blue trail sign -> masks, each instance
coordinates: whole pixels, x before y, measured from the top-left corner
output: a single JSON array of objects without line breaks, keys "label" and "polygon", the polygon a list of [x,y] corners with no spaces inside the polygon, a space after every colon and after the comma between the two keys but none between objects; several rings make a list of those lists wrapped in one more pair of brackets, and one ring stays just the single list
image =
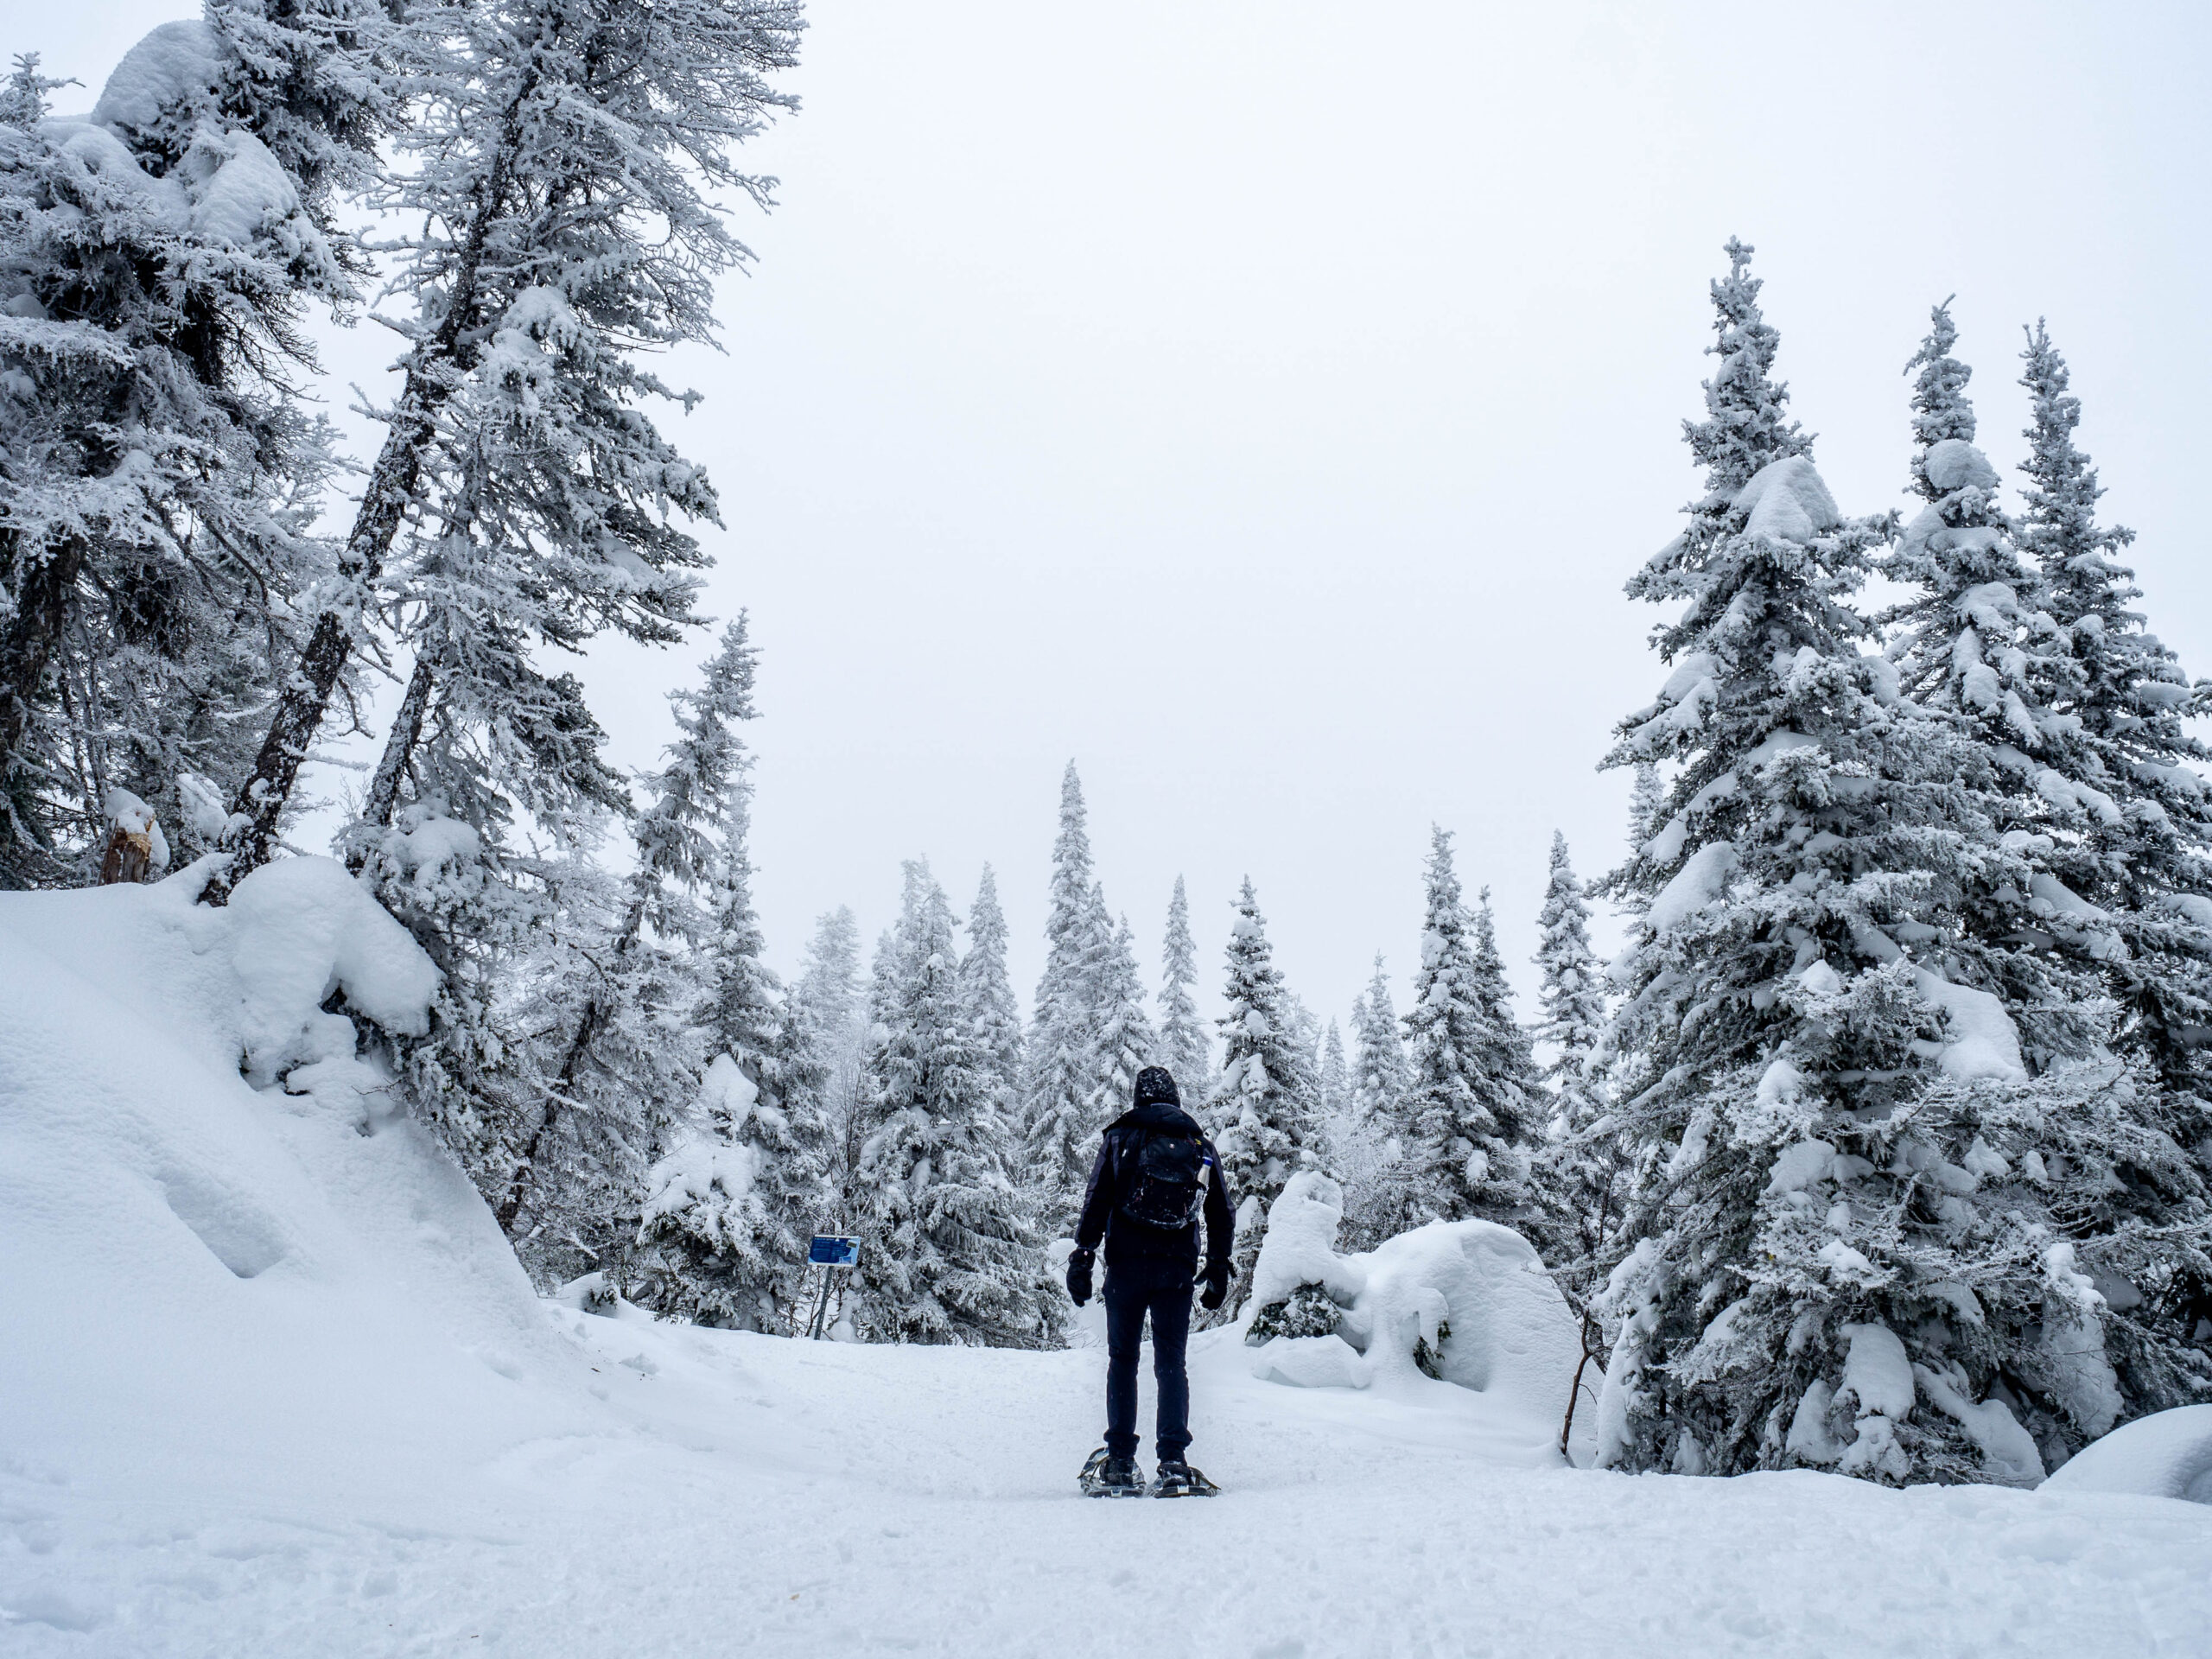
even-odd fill
[{"label": "blue trail sign", "polygon": [[816,1235],[811,1239],[808,1258],[809,1264],[830,1268],[851,1268],[856,1265],[859,1250],[859,1239],[849,1236]]}]

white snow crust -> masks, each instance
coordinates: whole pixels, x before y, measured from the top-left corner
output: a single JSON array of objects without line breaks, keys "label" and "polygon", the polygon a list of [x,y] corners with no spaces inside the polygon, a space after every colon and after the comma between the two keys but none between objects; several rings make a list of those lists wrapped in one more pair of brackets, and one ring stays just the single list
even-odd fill
[{"label": "white snow crust", "polygon": [[247,1004],[232,917],[183,903],[175,882],[0,899],[0,1649],[13,1658],[351,1659],[385,1655],[1044,1655],[1124,1659],[1141,1613],[1143,1652],[1161,1656],[1584,1655],[1948,1653],[2129,1656],[2190,1652],[2212,1623],[2212,1509],[2088,1487],[2096,1446],[2039,1493],[1985,1486],[1890,1491],[1812,1471],[1719,1480],[1571,1470],[1561,1462],[1546,1316],[1512,1312],[1530,1260],[1516,1236],[1475,1223],[1422,1229],[1366,1257],[1368,1328],[1424,1321],[1431,1291],[1450,1303],[1446,1368],[1482,1383],[1287,1388],[1254,1377],[1239,1331],[1202,1332],[1192,1340],[1194,1458],[1226,1491],[1208,1503],[1095,1504],[1076,1497],[1072,1475],[1101,1429],[1103,1353],[874,1347],[704,1331],[534,1296],[477,1194],[421,1132],[365,1095],[344,1109],[241,1077]]}]

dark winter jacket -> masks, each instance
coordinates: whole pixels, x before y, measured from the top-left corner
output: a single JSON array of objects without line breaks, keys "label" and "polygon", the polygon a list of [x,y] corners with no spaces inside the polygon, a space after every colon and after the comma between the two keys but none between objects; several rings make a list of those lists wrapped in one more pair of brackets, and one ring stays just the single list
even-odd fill
[{"label": "dark winter jacket", "polygon": [[[1074,1240],[1081,1252],[1094,1251],[1103,1239],[1109,1271],[1118,1262],[1144,1258],[1180,1260],[1198,1276],[1227,1277],[1233,1242],[1235,1209],[1214,1148],[1198,1123],[1172,1099],[1141,1099],[1137,1106],[1107,1127],[1088,1185]],[[1196,1224],[1171,1229],[1149,1225],[1120,1211],[1120,1204],[1146,1138],[1159,1132],[1198,1138],[1204,1148],[1206,1185],[1203,1208],[1207,1267],[1205,1275],[1195,1273],[1199,1256]]]}]

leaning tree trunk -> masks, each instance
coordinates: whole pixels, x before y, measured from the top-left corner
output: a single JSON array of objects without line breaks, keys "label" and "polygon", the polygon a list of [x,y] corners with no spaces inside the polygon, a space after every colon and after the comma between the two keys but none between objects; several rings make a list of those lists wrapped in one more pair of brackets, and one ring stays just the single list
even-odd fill
[{"label": "leaning tree trunk", "polygon": [[[32,702],[48,670],[67,621],[69,596],[82,570],[88,546],[81,538],[73,538],[22,575],[14,613],[0,633],[0,780],[24,761],[22,752],[29,733]],[[17,556],[23,557],[19,541]]]},{"label": "leaning tree trunk", "polygon": [[[536,1174],[537,1160],[546,1136],[555,1128],[572,1093],[582,1066],[609,1012],[609,999],[603,994],[588,998],[540,1116],[521,1153],[506,1194],[495,1215],[502,1231],[511,1235]],[[617,967],[640,934],[645,915],[645,900],[641,896],[633,901],[611,954]]]},{"label": "leaning tree trunk", "polygon": [[295,671],[287,678],[255,765],[233,802],[233,821],[242,819],[228,867],[208,893],[219,903],[231,886],[268,860],[276,849],[279,823],[355,643],[360,619],[421,480],[425,454],[435,440],[440,411],[474,363],[486,247],[494,219],[506,199],[522,140],[524,105],[536,89],[537,72],[527,71],[506,111],[489,166],[474,189],[469,231],[456,257],[448,305],[439,327],[413,356],[396,414],[374,466],[339,563],[340,583],[323,607]]}]

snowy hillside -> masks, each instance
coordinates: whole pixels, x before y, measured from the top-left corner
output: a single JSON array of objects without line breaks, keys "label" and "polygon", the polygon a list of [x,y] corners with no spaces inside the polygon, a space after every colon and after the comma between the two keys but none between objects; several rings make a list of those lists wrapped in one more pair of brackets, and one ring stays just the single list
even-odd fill
[{"label": "snowy hillside", "polygon": [[2185,1653],[2212,1624],[2212,1507],[2169,1499],[1974,1487],[1893,1491],[1814,1472],[1718,1480],[1592,1474],[1560,1465],[1552,1421],[1512,1397],[1402,1375],[1357,1389],[1262,1382],[1234,1330],[1194,1342],[1195,1458],[1229,1490],[1214,1503],[1095,1504],[1075,1497],[1071,1473],[1098,1434],[1100,1354],[815,1344],[587,1313],[535,1298],[478,1198],[415,1128],[381,1114],[342,1055],[312,1096],[251,1088],[238,1065],[259,1045],[330,1042],[315,1007],[329,978],[403,1014],[412,969],[378,916],[347,911],[331,866],[298,860],[254,877],[296,883],[285,906],[193,909],[173,886],[6,898],[0,915],[0,1648],[11,1655],[219,1655],[849,1653],[1290,1655],[1649,1652]]}]

